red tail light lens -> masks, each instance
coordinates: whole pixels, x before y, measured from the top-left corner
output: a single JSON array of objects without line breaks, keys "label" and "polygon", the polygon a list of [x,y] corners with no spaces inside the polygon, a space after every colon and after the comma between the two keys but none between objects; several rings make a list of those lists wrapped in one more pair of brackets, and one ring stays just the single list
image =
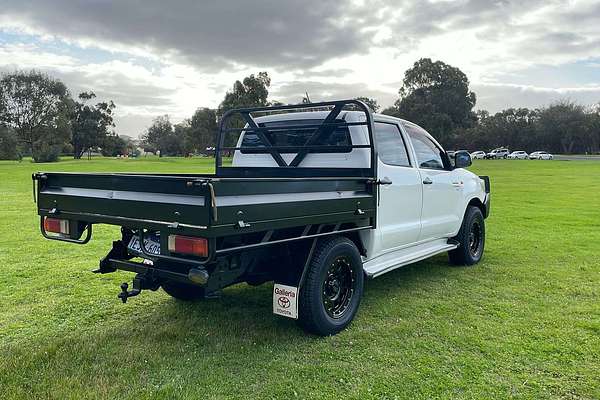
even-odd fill
[{"label": "red tail light lens", "polygon": [[178,235],[170,235],[168,241],[169,252],[192,255],[200,257],[208,257],[208,241],[204,238],[191,237]]},{"label": "red tail light lens", "polygon": [[55,233],[63,235],[69,235],[69,221],[67,220],[58,219],[46,217],[44,219],[44,229],[46,232]]}]

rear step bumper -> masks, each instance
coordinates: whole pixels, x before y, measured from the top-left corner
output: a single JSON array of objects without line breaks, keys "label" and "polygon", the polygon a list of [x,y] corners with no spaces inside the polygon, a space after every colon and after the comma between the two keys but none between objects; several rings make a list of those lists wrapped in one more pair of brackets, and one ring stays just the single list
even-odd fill
[{"label": "rear step bumper", "polygon": [[154,266],[136,262],[117,259],[107,258],[102,260],[100,269],[93,272],[107,273],[119,270],[133,272],[152,278],[160,280],[163,279],[177,281],[190,284],[203,285],[208,281],[209,275],[207,271],[203,269],[193,268],[190,269],[187,274],[159,268]]}]

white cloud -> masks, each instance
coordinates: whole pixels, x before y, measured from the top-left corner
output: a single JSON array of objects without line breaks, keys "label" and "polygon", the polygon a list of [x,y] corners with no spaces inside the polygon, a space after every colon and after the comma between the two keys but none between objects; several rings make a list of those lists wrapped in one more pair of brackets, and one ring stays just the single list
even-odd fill
[{"label": "white cloud", "polygon": [[585,105],[590,105],[600,103],[600,85],[579,87],[551,88],[526,85],[506,84],[478,84],[473,86],[473,90],[478,94],[478,101],[477,108],[496,112],[508,107],[519,108],[517,107],[537,108],[549,105],[555,102],[566,99],[578,102]]},{"label": "white cloud", "polygon": [[[421,57],[428,57],[457,66],[467,74],[478,97],[478,107],[493,111],[512,106],[540,106],[562,96],[584,103],[599,102],[600,69],[593,69],[600,61],[600,2],[588,0],[500,0],[445,0],[441,1],[399,0],[353,1],[332,10],[330,3],[314,0],[301,3],[264,0],[253,2],[226,0],[218,2],[168,2],[152,0],[138,4],[134,2],[92,2],[70,3],[26,0],[8,0],[0,12],[0,25],[20,40],[0,42],[0,68],[4,70],[38,68],[63,79],[73,91],[93,90],[102,98],[117,102],[117,119],[128,135],[140,133],[153,116],[168,113],[177,121],[189,116],[199,106],[216,107],[235,80],[262,70],[268,71],[273,79],[272,95],[277,100],[296,101],[307,91],[313,99],[364,95],[376,97],[384,107],[395,101],[405,70]],[[555,85],[545,84],[575,62],[586,63],[590,69],[586,78]],[[557,69],[546,73],[546,82],[523,84],[523,79],[541,66],[553,66]],[[87,54],[59,51],[61,46],[86,52],[102,52],[100,61]]]}]

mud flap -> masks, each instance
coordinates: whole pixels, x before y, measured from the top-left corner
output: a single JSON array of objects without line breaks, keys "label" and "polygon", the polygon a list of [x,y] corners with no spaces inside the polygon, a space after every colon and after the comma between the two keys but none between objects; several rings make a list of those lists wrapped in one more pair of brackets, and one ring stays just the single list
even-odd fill
[{"label": "mud flap", "polygon": [[296,287],[275,283],[273,290],[273,313],[275,314],[294,319],[298,319],[298,300],[299,292],[297,287]]}]

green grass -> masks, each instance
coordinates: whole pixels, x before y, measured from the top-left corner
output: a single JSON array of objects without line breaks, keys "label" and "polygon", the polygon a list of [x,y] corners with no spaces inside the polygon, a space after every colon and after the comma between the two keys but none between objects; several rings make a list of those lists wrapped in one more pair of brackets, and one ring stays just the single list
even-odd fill
[{"label": "green grass", "polygon": [[493,198],[485,258],[479,265],[467,268],[449,267],[444,255],[390,273],[367,283],[360,311],[348,330],[328,339],[305,335],[292,321],[271,315],[271,284],[253,288],[242,284],[225,290],[222,298],[193,304],[178,303],[163,292],[147,292],[123,305],[117,300],[118,284],[133,277],[121,272],[100,276],[90,273],[118,233],[114,227],[98,226],[91,244],[81,246],[42,240],[32,199],[30,174],[34,171],[107,171],[210,172],[212,160],[190,159],[109,160],[97,159],[45,164],[0,162],[0,399],[26,398],[79,399],[84,398],[129,399],[152,398],[329,398],[392,399],[449,398],[470,399],[509,398],[600,399],[600,162],[480,161],[471,169],[491,176]]}]

